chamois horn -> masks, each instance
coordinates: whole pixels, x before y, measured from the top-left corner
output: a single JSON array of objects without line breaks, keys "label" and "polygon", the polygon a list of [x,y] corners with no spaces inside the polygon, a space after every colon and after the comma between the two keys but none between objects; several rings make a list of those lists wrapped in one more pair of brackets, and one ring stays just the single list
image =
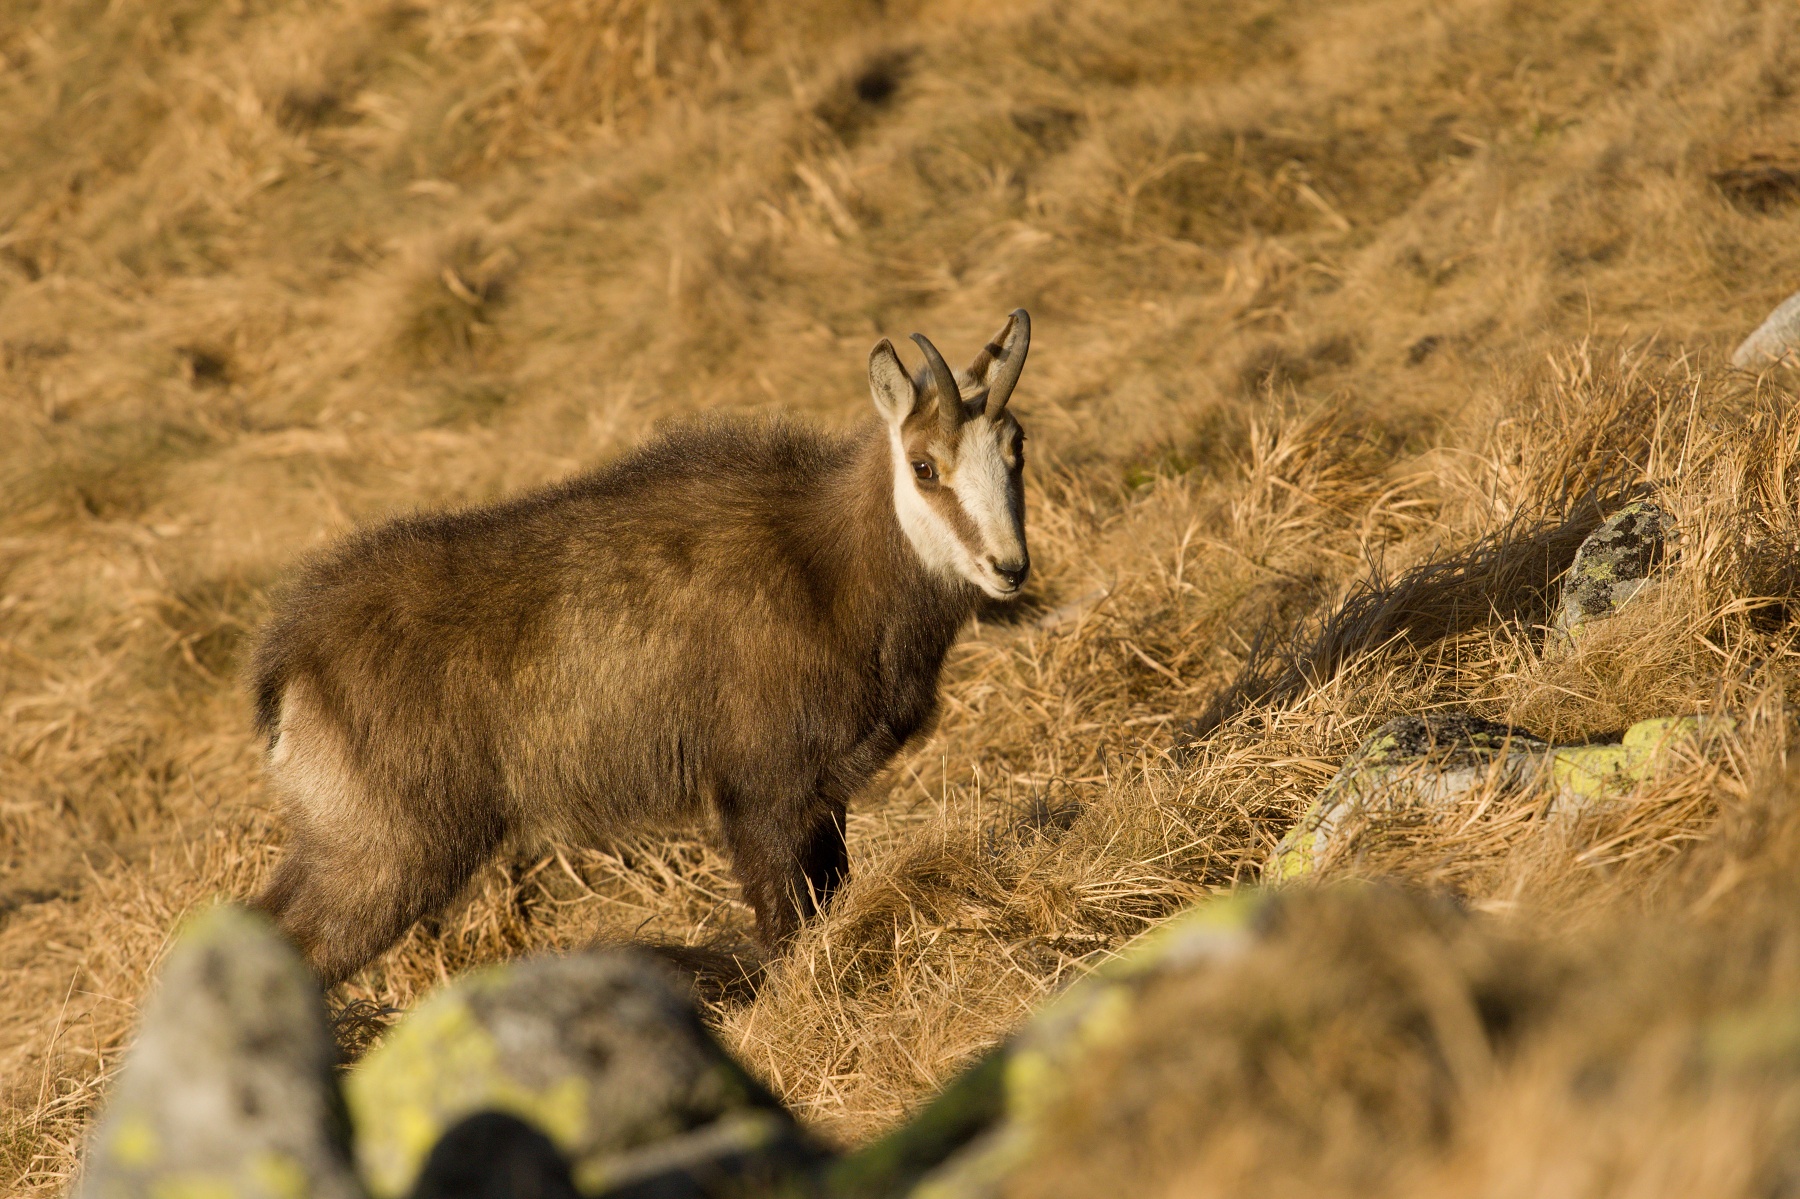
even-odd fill
[{"label": "chamois horn", "polygon": [[1006,356],[998,374],[989,385],[984,414],[991,420],[997,418],[1004,409],[1024,367],[1030,344],[1030,319],[1025,309],[1017,308],[1010,315],[1008,324],[996,340],[1000,344],[987,347],[983,352],[991,356],[996,349]]},{"label": "chamois horn", "polygon": [[940,426],[946,436],[955,437],[967,417],[953,372],[935,346],[923,334],[915,333],[910,336],[919,346],[925,355],[938,397]]}]

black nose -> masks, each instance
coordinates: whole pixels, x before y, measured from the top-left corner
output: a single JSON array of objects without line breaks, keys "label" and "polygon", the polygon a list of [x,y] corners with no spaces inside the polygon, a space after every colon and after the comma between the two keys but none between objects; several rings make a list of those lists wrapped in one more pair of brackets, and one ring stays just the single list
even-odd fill
[{"label": "black nose", "polygon": [[1002,563],[990,555],[989,561],[996,574],[1013,590],[1021,586],[1029,571],[1029,559],[1023,556],[1016,564]]}]

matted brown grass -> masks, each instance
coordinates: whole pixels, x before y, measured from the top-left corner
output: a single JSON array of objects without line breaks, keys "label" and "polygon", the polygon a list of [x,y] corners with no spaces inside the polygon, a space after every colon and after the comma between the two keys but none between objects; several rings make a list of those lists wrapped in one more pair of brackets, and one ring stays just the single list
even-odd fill
[{"label": "matted brown grass", "polygon": [[[850,889],[749,998],[727,989],[713,1011],[719,1034],[828,1138],[855,1144],[890,1124],[1051,992],[1184,903],[1244,882],[1361,737],[1395,712],[1454,702],[1570,740],[1667,713],[1734,714],[1738,731],[1604,815],[1548,832],[1519,799],[1364,832],[1338,869],[1424,881],[1536,933],[1657,904],[1690,855],[1746,813],[1786,751],[1800,435],[1788,382],[1726,373],[1724,355],[1800,278],[1800,212],[1778,185],[1738,185],[1800,137],[1800,15],[1784,5],[1433,0],[789,4],[554,0],[0,3],[0,1164],[9,1194],[60,1188],[172,928],[195,905],[252,892],[280,851],[236,674],[273,582],[306,550],[383,513],[487,498],[565,475],[694,410],[785,408],[837,425],[863,417],[867,346],[916,329],[968,348],[1015,305],[1032,309],[1037,345],[1016,406],[1029,431],[1034,582],[1023,609],[982,620],[952,654],[942,723],[855,807]],[[632,937],[730,949],[748,926],[720,857],[699,836],[551,850],[487,872],[463,905],[410,937],[336,997],[400,1009],[455,972],[534,949]],[[1567,657],[1545,653],[1535,622],[1567,536],[1482,598],[1497,553],[1632,489],[1647,489],[1683,523],[1669,588]],[[1207,737],[1173,758],[1175,734],[1243,672],[1262,644],[1329,647],[1289,686],[1215,710]],[[1723,911],[1754,891],[1745,881],[1709,901]]]}]

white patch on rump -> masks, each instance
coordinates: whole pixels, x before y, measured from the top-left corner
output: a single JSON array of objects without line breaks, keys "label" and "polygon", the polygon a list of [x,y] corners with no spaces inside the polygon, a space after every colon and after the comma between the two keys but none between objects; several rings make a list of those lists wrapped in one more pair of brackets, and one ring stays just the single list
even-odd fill
[{"label": "white patch on rump", "polygon": [[339,733],[310,700],[304,688],[290,684],[282,694],[278,732],[267,759],[271,780],[287,808],[290,817],[309,829],[346,839],[361,834],[371,815]]}]

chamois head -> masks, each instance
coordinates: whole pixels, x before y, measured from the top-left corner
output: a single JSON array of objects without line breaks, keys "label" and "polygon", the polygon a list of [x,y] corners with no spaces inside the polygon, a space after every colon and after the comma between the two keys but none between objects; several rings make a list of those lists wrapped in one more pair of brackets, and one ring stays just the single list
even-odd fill
[{"label": "chamois head", "polygon": [[895,509],[903,532],[929,570],[964,578],[995,598],[1016,597],[1030,568],[1024,529],[1023,480],[1023,430],[1006,406],[1025,363],[1030,335],[1028,314],[1019,308],[958,377],[926,337],[912,334],[927,360],[917,379],[906,373],[891,342],[883,338],[870,353],[870,382],[873,401],[887,423],[892,453]]}]

